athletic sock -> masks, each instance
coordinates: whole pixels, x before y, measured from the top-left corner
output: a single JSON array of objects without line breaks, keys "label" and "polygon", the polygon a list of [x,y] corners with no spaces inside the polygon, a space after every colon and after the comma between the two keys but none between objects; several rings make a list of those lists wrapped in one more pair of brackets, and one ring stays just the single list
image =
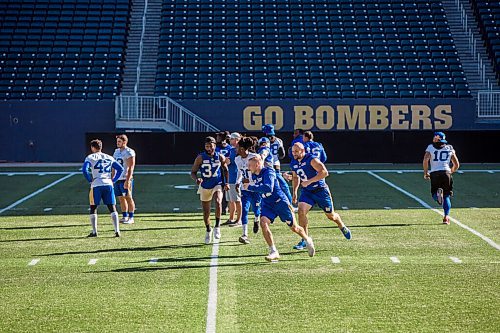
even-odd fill
[{"label": "athletic sock", "polygon": [[124,218],[128,217],[128,212],[122,212],[122,217]]},{"label": "athletic sock", "polygon": [[90,220],[92,228],[94,234],[97,234],[97,214],[90,214]]},{"label": "athletic sock", "polygon": [[134,217],[134,212],[128,212],[128,215],[130,219],[133,219]]},{"label": "athletic sock", "polygon": [[216,223],[215,221],[215,226],[216,228],[220,227],[220,218],[217,218],[215,219]]},{"label": "athletic sock", "polygon": [[112,212],[111,215],[112,220],[115,232],[119,232],[119,220],[118,213],[116,212]]},{"label": "athletic sock", "polygon": [[450,214],[449,213],[451,208],[451,200],[449,195],[448,195],[444,197],[443,204],[444,213],[446,216]]},{"label": "athletic sock", "polygon": [[211,226],[210,225],[206,225],[206,231],[209,232],[211,231]]},{"label": "athletic sock", "polygon": [[245,225],[242,225],[243,232],[243,236],[248,236],[248,224],[243,224]]},{"label": "athletic sock", "polygon": [[276,246],[273,244],[273,245],[269,247],[270,252],[273,253],[271,252],[276,252],[277,250]]}]

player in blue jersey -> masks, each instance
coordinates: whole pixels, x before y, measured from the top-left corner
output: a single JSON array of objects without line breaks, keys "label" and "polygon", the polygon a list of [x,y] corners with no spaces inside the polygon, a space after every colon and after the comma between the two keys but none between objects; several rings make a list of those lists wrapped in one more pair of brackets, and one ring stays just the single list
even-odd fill
[{"label": "player in blue jersey", "polygon": [[[329,188],[324,179],[328,176],[328,172],[324,164],[317,158],[310,154],[306,154],[304,144],[296,142],[292,148],[292,152],[294,158],[291,163],[291,168],[293,176],[293,201],[298,203],[299,224],[305,229],[306,234],[308,234],[308,220],[307,215],[311,208],[317,204],[324,212],[327,218],[335,222],[343,234],[347,239],[351,239],[351,232],[344,224],[339,214],[334,211],[333,202]],[[303,249],[306,244],[304,238],[293,248],[298,249]],[[300,196],[297,200],[299,184],[302,187]]]},{"label": "player in blue jersey", "polygon": [[[116,201],[113,187],[113,183],[119,179],[123,172],[123,167],[112,157],[102,152],[102,142],[97,139],[90,141],[90,146],[92,153],[86,157],[82,167],[82,172],[84,176],[91,185],[89,196],[90,206],[90,219],[92,231],[87,237],[97,237],[97,208],[101,201],[107,206],[111,216],[115,232],[115,237],[120,237],[119,222],[119,218],[116,209]],[[113,178],[112,176],[112,169],[116,170]]]},{"label": "player in blue jersey", "polygon": [[135,203],[132,195],[134,182],[133,177],[135,166],[135,160],[136,154],[134,150],[127,146],[128,142],[128,137],[124,134],[116,136],[116,142],[117,148],[113,155],[114,159],[123,166],[124,170],[122,174],[114,186],[115,195],[119,198],[120,207],[122,211],[122,219],[119,221],[125,224],[133,224],[134,222]]},{"label": "player in blue jersey", "polygon": [[[444,211],[443,224],[450,224],[449,215],[451,207],[451,197],[453,193],[453,179],[452,174],[456,172],[460,166],[460,164],[456,153],[453,147],[449,145],[443,132],[435,132],[433,139],[433,143],[427,146],[423,161],[424,179],[431,179],[431,194],[434,200],[438,202],[438,204],[442,206]],[[429,163],[430,165],[430,174],[429,171]],[[450,168],[450,162],[452,165]]]},{"label": "player in blue jersey", "polygon": [[238,169],[235,162],[235,159],[238,155],[238,142],[242,136],[238,133],[234,132],[230,134],[230,147],[226,156],[228,163],[228,170],[229,190],[225,192],[226,199],[229,204],[229,218],[227,222],[223,224],[231,226],[239,226],[241,223],[242,206],[241,195],[241,191],[237,183],[238,173]]},{"label": "player in blue jersey", "polygon": [[274,169],[270,167],[265,167],[262,158],[258,155],[249,159],[248,166],[252,174],[253,185],[248,181],[243,182],[243,189],[260,193],[262,200],[262,204],[260,224],[264,238],[269,247],[269,255],[264,258],[268,261],[279,260],[279,253],[274,243],[273,236],[270,229],[270,225],[277,216],[289,226],[291,231],[306,239],[306,245],[308,249],[309,256],[314,256],[315,250],[312,238],[308,236],[303,228],[296,224],[293,209],[286,196],[281,189],[278,183]]},{"label": "player in blue jersey", "polygon": [[263,137],[258,140],[258,148],[257,152],[262,158],[266,167],[273,167],[273,157],[271,153],[270,146],[270,142],[268,138],[267,137]]},{"label": "player in blue jersey", "polygon": [[[222,209],[222,192],[223,188],[228,189],[228,172],[226,162],[226,158],[221,154],[216,151],[216,142],[214,138],[209,136],[205,140],[205,150],[197,156],[192,167],[191,173],[191,177],[199,187],[198,190],[202,204],[204,221],[206,228],[205,243],[209,245],[212,241],[212,234],[215,239],[220,239],[221,235],[220,230],[220,220]],[[215,200],[215,227],[212,231],[210,220],[211,201]],[[200,171],[200,177],[198,177],[198,171]]]},{"label": "player in blue jersey", "polygon": [[314,157],[319,159],[322,163],[325,163],[327,159],[327,156],[323,146],[321,143],[314,141],[314,136],[312,132],[310,131],[305,131],[303,134],[303,144],[306,150],[306,153],[312,154]]},{"label": "player in blue jersey", "polygon": [[[251,206],[254,213],[254,219],[253,232],[257,233],[259,229],[259,224],[261,212],[261,197],[259,193],[253,192],[243,189],[241,190],[242,204],[242,213],[241,217],[242,221],[242,235],[239,239],[239,242],[245,244],[249,244],[250,242],[248,235],[248,217]],[[238,143],[238,155],[235,159],[235,163],[238,169],[237,186],[241,187],[243,182],[250,182],[252,185],[251,175],[248,165],[249,159],[258,155],[255,153],[250,152],[250,148],[254,145],[254,141],[248,137],[242,137]]]},{"label": "player in blue jersey", "polygon": [[294,144],[298,142],[302,143],[304,142],[303,137],[304,130],[302,129],[295,129],[293,133],[293,139],[288,150],[288,154],[291,159],[293,159],[292,148]]},{"label": "player in blue jersey", "polygon": [[[227,131],[216,132],[216,151],[225,157],[229,157],[229,153],[231,149],[231,147],[229,143],[228,142],[230,137],[230,133]],[[222,205],[222,215],[226,215],[229,209],[228,201],[226,198],[226,192],[224,188],[223,190]]]}]

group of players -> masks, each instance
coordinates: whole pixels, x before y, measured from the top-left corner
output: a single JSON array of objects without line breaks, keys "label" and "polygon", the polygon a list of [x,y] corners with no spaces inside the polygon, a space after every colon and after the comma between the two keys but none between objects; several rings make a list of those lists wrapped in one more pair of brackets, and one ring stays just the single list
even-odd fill
[{"label": "group of players", "polygon": [[[204,150],[197,155],[191,170],[191,177],[197,184],[203,211],[203,217],[206,229],[205,244],[221,238],[221,218],[224,198],[228,203],[230,217],[226,224],[230,226],[241,226],[243,232],[238,242],[249,245],[248,222],[251,207],[254,217],[253,232],[257,234],[260,228],[270,252],[265,258],[268,262],[278,260],[280,256],[275,244],[270,226],[277,217],[288,225],[291,231],[300,236],[301,240],[293,248],[298,250],[307,249],[309,256],[315,256],[315,247],[308,229],[308,213],[316,204],[322,209],[328,219],[334,221],[346,239],[351,239],[351,232],[334,209],[330,190],[325,180],[328,174],[325,164],[327,157],[322,144],[314,141],[314,135],[309,131],[295,130],[293,142],[288,150],[291,172],[281,172],[281,160],[287,155],[281,139],[276,136],[273,125],[267,123],[262,129],[264,135],[260,139],[252,136],[243,136],[238,133],[219,132],[216,139],[210,136],[205,138]],[[128,138],[123,134],[116,137],[117,147],[112,157],[102,152],[102,142],[97,139],[90,141],[91,154],[87,156],[82,167],[83,174],[90,184],[90,219],[92,230],[88,237],[97,237],[97,207],[101,201],[108,207],[114,227],[116,237],[120,237],[119,222],[133,225],[135,205],[132,195],[136,152],[127,146]],[[448,225],[453,185],[452,175],[460,166],[455,150],[448,143],[443,132],[435,132],[432,143],[427,148],[423,159],[424,179],[431,179],[431,195],[444,209],[443,223]],[[211,202],[215,202],[215,224],[213,228],[210,220]],[[119,199],[123,217],[119,221],[116,207],[116,195]],[[287,184],[292,181],[292,192]],[[298,224],[294,212],[298,211]]]},{"label": "group of players", "polygon": [[[215,239],[221,239],[221,218],[224,195],[229,204],[230,218],[226,224],[230,226],[242,226],[242,234],[238,241],[246,245],[250,242],[248,231],[248,217],[252,208],[254,218],[253,232],[258,233],[259,227],[269,248],[269,254],[264,258],[269,261],[278,260],[280,256],[276,248],[270,226],[278,216],[291,230],[302,238],[294,248],[299,250],[307,248],[309,256],[314,256],[315,250],[313,241],[309,234],[307,214],[314,205],[318,205],[329,219],[336,223],[345,238],[351,239],[351,232],[344,224],[339,214],[334,211],[331,193],[325,179],[329,175],[324,163],[327,157],[322,145],[314,141],[314,135],[309,131],[295,130],[294,139],[288,153],[291,158],[291,172],[281,172],[280,161],[287,155],[282,140],[276,136],[273,125],[267,123],[262,129],[264,135],[260,138],[243,136],[235,132],[230,134],[226,132],[217,133],[217,140],[210,136],[205,139],[205,149],[196,158],[191,171],[191,177],[199,187],[198,191],[202,205],[206,230],[205,243],[209,244]],[[210,219],[211,201],[215,201],[215,224],[213,228]],[[295,209],[291,204],[297,204],[298,224],[295,217]],[[287,180],[293,183],[291,192]],[[297,193],[301,186],[300,197]]]}]

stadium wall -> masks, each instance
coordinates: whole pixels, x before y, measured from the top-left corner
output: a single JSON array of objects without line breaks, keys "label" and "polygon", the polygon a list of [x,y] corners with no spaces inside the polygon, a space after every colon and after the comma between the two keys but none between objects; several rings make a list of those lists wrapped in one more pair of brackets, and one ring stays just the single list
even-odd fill
[{"label": "stadium wall", "polygon": [[3,144],[0,150],[0,161],[9,161],[30,162],[34,161],[49,162],[74,162],[82,160],[82,155],[86,152],[85,133],[93,131],[110,132],[115,130],[114,101],[107,101],[15,101],[11,102],[0,102],[0,140]]},{"label": "stadium wall", "polygon": [[[367,131],[347,132],[332,131],[328,132],[315,132],[315,140],[324,144],[328,159],[328,163],[421,163],[425,149],[432,141],[433,131],[387,131],[371,132]],[[130,142],[130,146],[137,151],[137,164],[192,164],[198,152],[204,150],[204,138],[214,133],[127,133]],[[500,142],[500,130],[492,131],[446,131],[447,138],[456,150],[460,161],[464,163],[500,163],[500,155],[492,151],[491,147],[496,143]],[[105,152],[112,153],[115,148],[115,133],[87,133],[86,141],[96,138],[102,138]],[[286,148],[292,140],[292,132],[280,132],[279,135],[283,140]],[[250,132],[245,134],[261,136],[261,132]],[[285,158],[285,164],[290,160]]]}]

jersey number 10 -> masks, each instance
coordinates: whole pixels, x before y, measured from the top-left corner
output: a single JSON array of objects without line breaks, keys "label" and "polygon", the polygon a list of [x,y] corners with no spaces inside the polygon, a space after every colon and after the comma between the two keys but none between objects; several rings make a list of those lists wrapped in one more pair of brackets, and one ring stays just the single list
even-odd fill
[{"label": "jersey number 10", "polygon": [[447,161],[449,156],[449,151],[434,151],[434,160],[432,161]]}]

